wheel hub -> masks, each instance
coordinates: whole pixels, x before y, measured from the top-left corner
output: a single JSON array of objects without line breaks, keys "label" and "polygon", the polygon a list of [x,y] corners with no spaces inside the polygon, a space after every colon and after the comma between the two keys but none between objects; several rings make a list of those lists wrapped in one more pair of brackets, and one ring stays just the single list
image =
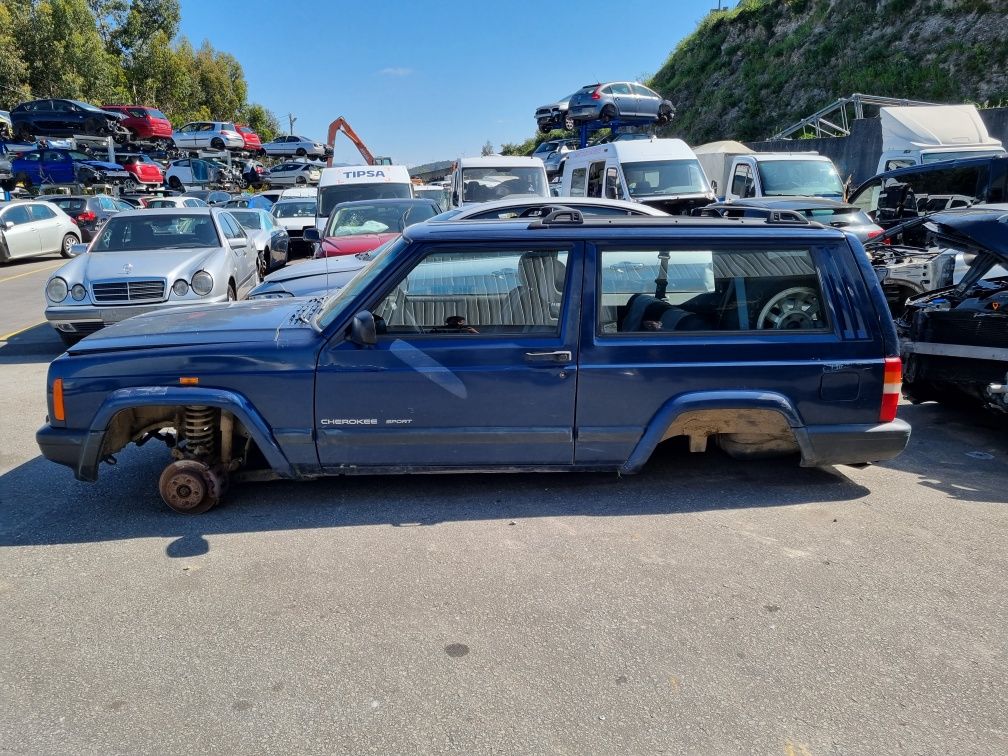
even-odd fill
[{"label": "wheel hub", "polygon": [[212,470],[203,463],[195,460],[179,460],[167,465],[159,480],[159,491],[166,504],[174,511],[187,514],[197,514],[205,512],[217,504],[223,492],[224,484],[222,479]]}]

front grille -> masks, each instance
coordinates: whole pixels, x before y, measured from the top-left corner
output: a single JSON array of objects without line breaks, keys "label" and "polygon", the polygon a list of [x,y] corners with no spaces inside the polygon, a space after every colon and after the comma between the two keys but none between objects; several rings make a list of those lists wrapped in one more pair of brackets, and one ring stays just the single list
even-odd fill
[{"label": "front grille", "polygon": [[288,236],[293,238],[295,237],[299,237],[303,236],[304,229],[288,229]]},{"label": "front grille", "polygon": [[163,301],[165,294],[165,282],[161,280],[131,280],[113,282],[95,283],[91,285],[95,303],[132,302],[150,302]]},{"label": "front grille", "polygon": [[961,312],[932,312],[927,319],[928,331],[926,340],[941,343],[959,344],[1003,348],[1008,348],[1008,317],[997,314],[979,313],[969,311]]}]

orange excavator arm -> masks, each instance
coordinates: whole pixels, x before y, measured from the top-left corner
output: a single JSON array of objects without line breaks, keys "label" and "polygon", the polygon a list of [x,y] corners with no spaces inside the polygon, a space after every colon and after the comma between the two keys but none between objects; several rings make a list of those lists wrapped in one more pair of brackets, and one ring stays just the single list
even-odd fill
[{"label": "orange excavator arm", "polygon": [[[367,165],[375,165],[375,158],[361,139],[354,131],[343,117],[339,117],[329,125],[327,143],[333,146],[337,132],[342,131],[357,148]],[[327,165],[332,166],[332,158],[331,155],[327,160]]]}]

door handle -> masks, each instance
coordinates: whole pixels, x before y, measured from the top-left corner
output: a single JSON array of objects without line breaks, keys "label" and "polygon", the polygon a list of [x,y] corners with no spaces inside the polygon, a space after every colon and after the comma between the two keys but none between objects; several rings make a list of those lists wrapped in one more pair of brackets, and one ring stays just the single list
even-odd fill
[{"label": "door handle", "polygon": [[572,355],[571,351],[560,350],[562,351],[540,352],[529,352],[525,353],[525,361],[530,363],[547,364],[553,365],[560,364],[569,364],[572,360]]}]

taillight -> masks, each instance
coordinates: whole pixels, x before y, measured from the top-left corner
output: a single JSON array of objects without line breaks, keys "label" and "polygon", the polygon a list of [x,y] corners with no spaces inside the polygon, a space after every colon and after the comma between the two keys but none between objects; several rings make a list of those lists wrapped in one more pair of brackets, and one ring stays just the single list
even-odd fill
[{"label": "taillight", "polygon": [[895,420],[900,397],[902,376],[902,366],[900,357],[885,358],[882,396],[879,422],[890,422]]},{"label": "taillight", "polygon": [[90,211],[86,211],[81,213],[77,215],[77,220],[87,222],[94,221],[97,217],[95,213]]},{"label": "taillight", "polygon": [[882,229],[877,230],[869,231],[867,235],[868,240],[874,239],[880,236],[884,233]]},{"label": "taillight", "polygon": [[591,96],[591,99],[595,100],[599,100],[601,99],[601,95],[600,93],[601,87],[597,87]]}]

